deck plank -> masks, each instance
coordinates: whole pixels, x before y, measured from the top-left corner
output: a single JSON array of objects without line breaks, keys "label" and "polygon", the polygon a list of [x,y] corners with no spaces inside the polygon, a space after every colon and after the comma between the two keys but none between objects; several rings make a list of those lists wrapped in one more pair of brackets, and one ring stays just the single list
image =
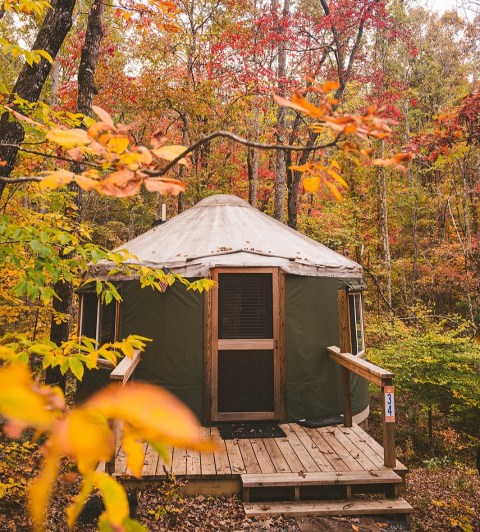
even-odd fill
[{"label": "deck plank", "polygon": [[146,449],[144,458],[144,462],[141,473],[142,477],[154,477],[156,473],[159,456],[153,447],[149,443]]},{"label": "deck plank", "polygon": [[348,431],[344,431],[345,435],[370,459],[378,468],[382,468],[384,465],[384,459],[383,455],[379,454],[377,449],[374,449],[371,443],[372,438],[366,433],[360,434],[351,427]]},{"label": "deck plank", "polygon": [[255,454],[262,473],[275,473],[276,471],[275,467],[269,454],[265,446],[263,439],[259,438],[260,439],[250,439],[253,451]]},{"label": "deck plank", "polygon": [[298,458],[302,464],[302,469],[307,472],[320,471],[318,466],[302,443],[292,428],[289,424],[284,424],[286,425],[281,425],[282,428],[287,435],[288,440],[291,446]]},{"label": "deck plank", "polygon": [[184,448],[180,448],[176,447],[173,456],[171,471],[174,476],[185,476],[187,469],[187,450]]},{"label": "deck plank", "polygon": [[[355,433],[359,435],[360,439],[362,439],[366,441],[369,447],[373,450],[381,457],[382,461],[382,466],[384,462],[384,450],[383,446],[379,443],[367,433],[356,424],[353,424],[352,428]],[[398,470],[402,470],[406,471],[408,468],[400,462],[401,461],[396,460],[396,465],[394,469]]]},{"label": "deck plank", "polygon": [[246,472],[249,473],[261,473],[261,469],[251,443],[249,439],[239,439],[238,444],[243,460]]},{"label": "deck plank", "polygon": [[236,439],[230,440],[225,440],[225,444],[227,451],[231,469],[232,474],[240,474],[246,472],[246,468],[239,446],[239,440]]},{"label": "deck plank", "polygon": [[319,471],[335,471],[334,466],[326,459],[324,455],[318,447],[318,446],[312,439],[305,431],[301,425],[295,424],[290,424],[292,429],[318,465]]},{"label": "deck plank", "polygon": [[287,437],[282,438],[275,438],[275,441],[286,461],[292,473],[293,472],[299,472],[304,470],[304,466],[297,456],[290,443]]},{"label": "deck plank", "polygon": [[[204,451],[200,453],[200,461],[201,473],[202,477],[216,476],[215,457],[213,452]],[[211,436],[210,429],[211,428],[199,426],[199,434],[202,438],[206,439],[210,439]]]},{"label": "deck plank", "polygon": [[215,464],[216,470],[216,474],[220,476],[225,475],[231,475],[232,473],[229,459],[226,447],[225,441],[221,437],[217,427],[210,427],[211,435],[212,439],[216,445],[216,449],[214,453]]},{"label": "deck plank", "polygon": [[345,448],[342,444],[336,437],[336,427],[325,427],[317,429],[317,430],[329,444],[334,451],[343,461],[351,471],[360,470],[364,469],[358,461],[355,456],[352,455],[349,450]]},{"label": "deck plank", "polygon": [[403,499],[397,499],[361,500],[355,501],[351,500],[329,501],[314,501],[280,502],[244,503],[244,509],[247,517],[261,517],[273,515],[285,515],[289,517],[311,515],[348,515],[383,514],[410,514],[413,510],[409,503]]},{"label": "deck plank", "polygon": [[368,454],[365,453],[363,449],[359,447],[348,437],[351,431],[351,427],[337,427],[335,430],[335,437],[355,459],[363,467],[361,468],[367,471],[371,469],[379,469],[378,464],[374,461],[370,460]]},{"label": "deck plank", "polygon": [[201,463],[200,452],[196,450],[188,449],[186,452],[186,476],[201,476]]},{"label": "deck plank", "polygon": [[175,451],[174,447],[168,446],[167,451],[169,458],[167,462],[163,457],[159,455],[159,459],[157,464],[156,477],[164,477],[168,474],[172,474],[172,466],[173,458]]},{"label": "deck plank", "polygon": [[323,438],[321,433],[316,430],[318,429],[308,428],[304,428],[305,432],[311,437],[324,457],[333,467],[335,471],[348,471],[349,469],[347,465],[343,461],[336,453],[331,447],[327,441]]},{"label": "deck plank", "polygon": [[263,440],[266,449],[270,457],[275,468],[275,471],[281,473],[292,472],[289,466],[277,444],[276,439],[268,438]]}]

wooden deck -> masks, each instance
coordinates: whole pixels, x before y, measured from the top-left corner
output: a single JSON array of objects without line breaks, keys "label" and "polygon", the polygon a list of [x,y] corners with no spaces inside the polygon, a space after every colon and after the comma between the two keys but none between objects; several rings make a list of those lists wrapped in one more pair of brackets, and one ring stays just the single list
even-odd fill
[{"label": "wooden deck", "polygon": [[[313,429],[304,428],[296,423],[280,425],[287,437],[275,438],[222,440],[217,427],[199,427],[203,436],[212,438],[217,444],[217,449],[214,453],[193,451],[180,448],[169,448],[170,462],[166,462],[150,446],[146,445],[144,465],[142,471],[142,480],[161,480],[167,478],[167,473],[178,478],[193,480],[204,479],[227,479],[245,474],[304,473],[329,472],[337,473],[353,471],[373,472],[384,469],[383,447],[357,425],[347,428],[342,425]],[[131,477],[122,449],[118,449],[114,476],[125,478]],[[398,461],[396,471],[401,474],[407,469]]]}]

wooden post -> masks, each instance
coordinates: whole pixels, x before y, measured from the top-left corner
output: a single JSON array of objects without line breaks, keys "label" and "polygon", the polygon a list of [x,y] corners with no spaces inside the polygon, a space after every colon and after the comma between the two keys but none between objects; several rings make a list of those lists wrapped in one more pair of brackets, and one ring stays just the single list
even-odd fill
[{"label": "wooden post", "polygon": [[[338,290],[338,297],[339,330],[340,342],[340,351],[344,353],[351,353],[350,322],[348,295],[347,290]],[[343,404],[344,426],[347,427],[352,427],[353,420],[352,415],[351,388],[350,370],[348,368],[342,367],[341,371],[342,375],[342,388]]]},{"label": "wooden post", "polygon": [[[141,359],[139,350],[135,350],[134,354],[132,358],[124,357],[120,362],[113,370],[110,374],[110,379],[118,384],[118,385],[123,387],[132,376],[135,369]],[[117,420],[110,420],[109,423],[113,434],[114,442],[114,453],[112,459],[105,464],[105,471],[109,474],[113,475],[115,472],[115,467],[117,447],[117,442],[119,438],[119,435],[122,429],[120,422]]]},{"label": "wooden post", "polygon": [[394,394],[393,379],[385,379],[381,388],[382,392],[382,409],[384,460],[384,466],[394,468],[396,464],[395,449],[395,415]]}]

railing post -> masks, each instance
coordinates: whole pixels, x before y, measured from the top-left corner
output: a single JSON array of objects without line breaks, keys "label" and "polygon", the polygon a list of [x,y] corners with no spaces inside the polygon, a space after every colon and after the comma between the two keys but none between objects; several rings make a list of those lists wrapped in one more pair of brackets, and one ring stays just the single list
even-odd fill
[{"label": "railing post", "polygon": [[353,419],[352,412],[351,389],[350,374],[350,370],[342,366],[341,370],[342,378],[343,400],[344,427],[352,427]]},{"label": "railing post", "polygon": [[395,449],[395,413],[394,394],[393,379],[383,379],[381,390],[382,392],[382,412],[384,459],[384,466],[387,467],[394,468],[396,464]]},{"label": "railing post", "polygon": [[[348,307],[348,295],[347,291],[343,289],[338,291],[339,330],[340,348],[340,352],[351,352],[350,321]],[[342,366],[341,370],[343,405],[344,427],[352,427],[353,422],[352,415],[351,382],[350,371],[348,368]]]},{"label": "railing post", "polygon": [[[113,370],[110,375],[111,381],[118,383],[117,385],[123,387],[132,376],[134,371],[140,360],[140,352],[136,349],[132,358],[125,357],[121,361]],[[107,473],[113,475],[115,471],[115,467],[117,448],[117,442],[123,428],[118,420],[109,420],[109,423],[113,434],[114,442],[114,453],[112,459],[104,465]]]}]

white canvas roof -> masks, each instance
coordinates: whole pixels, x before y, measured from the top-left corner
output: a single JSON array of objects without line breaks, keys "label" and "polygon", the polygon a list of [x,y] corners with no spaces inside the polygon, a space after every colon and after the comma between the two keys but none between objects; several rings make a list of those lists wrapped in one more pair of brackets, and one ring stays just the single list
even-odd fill
[{"label": "white canvas roof", "polygon": [[132,240],[116,250],[125,248],[138,258],[134,262],[159,268],[163,267],[187,277],[206,277],[212,267],[278,267],[286,273],[299,275],[350,278],[358,278],[362,276],[362,269],[360,265],[350,260],[255,209],[242,199],[231,195],[216,195],[207,198],[165,223],[156,227]]}]

